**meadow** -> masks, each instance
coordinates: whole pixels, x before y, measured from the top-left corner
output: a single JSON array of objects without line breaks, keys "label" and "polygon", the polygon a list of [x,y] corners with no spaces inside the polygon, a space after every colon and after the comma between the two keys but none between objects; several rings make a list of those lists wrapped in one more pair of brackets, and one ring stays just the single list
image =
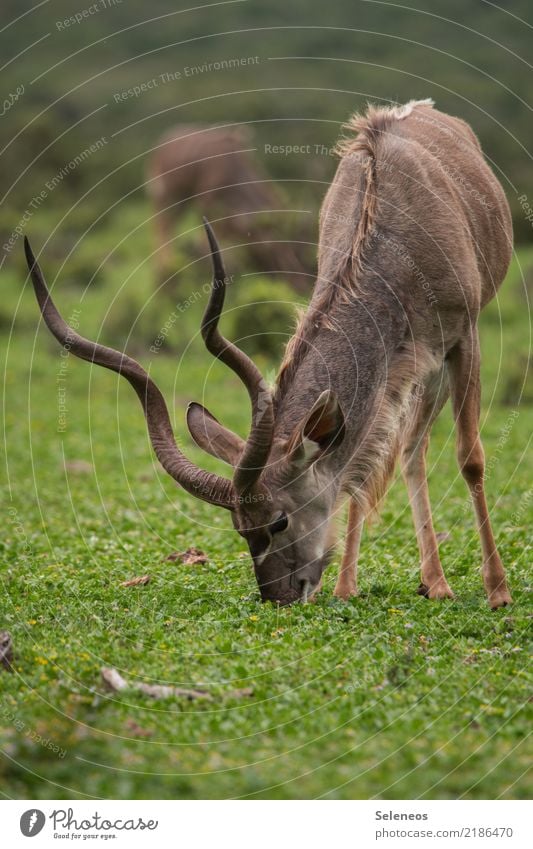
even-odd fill
[{"label": "meadow", "polygon": [[[445,570],[457,600],[431,603],[417,595],[418,555],[403,481],[396,479],[376,523],[365,532],[360,563],[360,596],[345,604],[332,596],[337,555],[315,604],[280,609],[260,603],[250,560],[227,515],[186,495],[160,470],[151,451],[140,406],[129,386],[115,375],[66,356],[43,327],[23,268],[20,243],[2,273],[1,323],[4,373],[4,445],[0,628],[12,633],[15,655],[12,674],[0,670],[0,788],[6,798],[526,798],[530,793],[531,664],[530,533],[533,506],[529,458],[533,394],[526,366],[531,338],[527,296],[533,275],[533,249],[521,248],[497,300],[485,311],[482,322],[483,382],[482,432],[487,456],[487,490],[497,537],[514,600],[512,607],[491,612],[481,585],[479,544],[466,489],[455,462],[452,420],[448,406],[434,428],[429,460],[432,502]],[[89,230],[79,246],[55,236],[40,258],[60,310],[86,335],[130,350],[150,371],[167,398],[179,443],[195,461],[223,472],[224,467],[195,448],[186,431],[183,414],[188,400],[202,401],[226,424],[245,436],[249,420],[249,400],[235,377],[205,353],[197,331],[210,272],[197,220],[190,219],[177,246],[175,286],[155,294],[149,257],[151,236],[143,202],[134,202],[105,229]],[[239,276],[237,255],[228,257],[228,271],[238,274],[222,326],[230,336],[237,317],[253,333],[262,310],[250,294],[268,281]],[[109,692],[101,680],[102,667],[115,667],[129,681],[205,689],[211,700],[153,699],[137,691]],[[208,562],[187,565],[166,558],[194,545],[206,553]],[[38,252],[45,242],[46,213],[27,230]],[[275,329],[283,337],[291,328],[290,304]],[[123,587],[123,581],[150,574],[147,585]],[[259,362],[272,378],[276,362],[260,355]],[[273,299],[291,300],[286,290],[273,287]],[[168,325],[163,343],[150,352],[160,331]]]}]

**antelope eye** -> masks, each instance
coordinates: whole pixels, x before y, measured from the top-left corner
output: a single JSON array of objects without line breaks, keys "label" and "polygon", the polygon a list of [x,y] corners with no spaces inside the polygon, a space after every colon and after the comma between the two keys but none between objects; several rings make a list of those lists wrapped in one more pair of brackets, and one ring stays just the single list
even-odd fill
[{"label": "antelope eye", "polygon": [[281,512],[274,520],[269,526],[269,530],[272,535],[286,530],[288,526],[288,518],[285,512]]}]

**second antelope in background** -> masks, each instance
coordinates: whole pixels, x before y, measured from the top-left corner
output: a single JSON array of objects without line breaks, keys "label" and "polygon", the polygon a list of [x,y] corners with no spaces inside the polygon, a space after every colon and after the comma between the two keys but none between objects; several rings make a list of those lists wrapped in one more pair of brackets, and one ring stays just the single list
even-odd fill
[{"label": "second antelope in background", "polygon": [[[218,228],[225,238],[235,240],[243,245],[248,256],[254,261],[257,271],[274,273],[284,278],[295,291],[309,296],[313,278],[300,257],[306,254],[305,244],[292,244],[275,233],[272,223],[272,214],[277,212],[282,221],[286,217],[284,199],[276,185],[264,172],[256,156],[251,135],[244,127],[180,125],[165,133],[151,152],[147,168],[147,191],[154,206],[158,273],[162,279],[173,270],[173,229],[176,221],[191,204],[200,209],[209,209],[220,218]],[[299,224],[298,230],[300,237],[305,229]]]},{"label": "second antelope in background", "polygon": [[331,530],[333,516],[343,498],[350,498],[347,542],[335,592],[342,599],[355,595],[358,550],[365,517],[378,506],[399,457],[407,485],[421,557],[421,594],[433,599],[453,597],[440,562],[429,502],[425,460],[431,425],[450,395],[455,416],[458,462],[472,496],[481,540],[484,584],[491,607],[501,607],[511,601],[492,530],[484,491],[484,456],[479,433],[480,359],[477,323],[480,309],[494,296],[508,268],[512,245],[511,219],[503,190],[485,162],[476,137],[464,122],[433,109],[431,102],[423,101],[392,108],[372,108],[348,124],[352,135],[339,146],[340,164],[321,211],[318,278],[311,303],[291,341],[272,392],[251,360],[217,331],[223,305],[225,272],[213,231],[207,226],[215,269],[210,300],[201,326],[207,349],[240,375],[252,399],[252,426],[246,441],[225,428],[199,404],[189,405],[187,419],[190,431],[201,448],[235,467],[232,480],[202,470],[188,461],[175,443],[164,398],[142,367],[126,355],[83,339],[65,324],[52,303],[40,271],[27,244],[27,258],[39,304],[49,329],[73,354],[119,372],[131,382],[143,405],[154,450],[167,472],[191,494],[230,511],[235,528],[248,543],[262,598],[284,604],[306,599],[317,590],[332,553]]}]

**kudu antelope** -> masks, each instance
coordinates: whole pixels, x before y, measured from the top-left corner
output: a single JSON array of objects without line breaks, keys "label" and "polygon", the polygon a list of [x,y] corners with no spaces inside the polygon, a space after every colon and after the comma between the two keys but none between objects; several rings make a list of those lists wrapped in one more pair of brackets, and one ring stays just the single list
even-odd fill
[{"label": "kudu antelope", "polygon": [[478,427],[480,394],[477,320],[481,307],[493,297],[504,276],[510,259],[512,231],[508,207],[501,187],[485,163],[476,137],[464,122],[434,110],[429,100],[392,108],[370,108],[364,116],[355,116],[348,126],[353,135],[340,144],[340,164],[321,211],[318,278],[312,300],[290,343],[273,392],[251,360],[218,332],[218,324],[223,306],[225,270],[214,234],[206,222],[214,268],[213,286],[200,331],[209,351],[236,372],[246,386],[252,402],[252,426],[246,441],[225,428],[202,406],[192,403],[187,410],[188,427],[195,441],[209,453],[234,466],[232,480],[202,470],[187,460],[176,445],[163,396],[141,366],[124,354],[83,339],[67,326],[54,307],[29,246],[26,255],[44,321],[62,344],[67,339],[72,353],[124,375],[136,390],[145,413],[153,448],[165,470],[190,494],[230,510],[235,529],[248,543],[262,597],[283,604],[310,597],[317,589],[332,552],[331,524],[342,497],[350,498],[346,546],[335,591],[342,599],[356,594],[357,557],[364,519],[380,502],[399,456],[407,485],[421,558],[421,594],[433,599],[452,597],[439,557],[428,496],[425,463],[430,427],[450,394],[456,423],[458,461],[471,493],[481,539],[484,583],[492,608],[511,602],[492,531],[484,491],[484,457]]},{"label": "kudu antelope", "polygon": [[312,278],[293,245],[288,241],[275,238],[266,216],[274,210],[284,210],[284,201],[274,182],[268,179],[255,157],[251,135],[242,127],[213,127],[197,125],[182,125],[173,128],[161,137],[148,159],[146,187],[156,213],[154,218],[157,246],[156,258],[159,276],[163,279],[171,272],[173,261],[172,237],[175,220],[192,203],[201,204],[221,212],[219,228],[225,238],[237,239],[245,245],[248,256],[260,266],[261,270],[282,275],[297,292],[308,295],[312,287]]}]

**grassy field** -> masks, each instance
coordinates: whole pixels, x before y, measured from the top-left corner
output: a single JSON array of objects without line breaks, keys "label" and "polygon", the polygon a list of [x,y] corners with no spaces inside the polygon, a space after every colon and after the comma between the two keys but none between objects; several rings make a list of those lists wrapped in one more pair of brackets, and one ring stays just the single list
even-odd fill
[{"label": "grassy field", "polygon": [[[230,798],[524,798],[530,794],[531,679],[527,675],[531,617],[528,605],[532,492],[527,457],[532,415],[530,384],[522,388],[531,328],[520,268],[532,278],[533,253],[522,250],[498,301],[488,308],[481,327],[484,358],[483,433],[488,462],[487,487],[500,549],[507,566],[514,606],[491,613],[481,588],[479,544],[466,492],[455,463],[451,417],[447,408],[435,427],[430,456],[430,483],[437,531],[450,534],[441,544],[445,573],[458,598],[452,603],[433,603],[417,596],[418,558],[404,486],[395,482],[378,523],[365,533],[360,566],[360,597],[344,604],[332,598],[335,568],[331,566],[317,604],[280,609],[260,604],[250,562],[228,516],[185,495],[157,467],[148,443],[142,412],[130,387],[112,374],[63,357],[48,333],[37,329],[37,309],[28,290],[18,302],[24,278],[19,258],[2,272],[1,326],[5,341],[5,461],[2,490],[5,523],[2,543],[0,628],[11,631],[15,647],[14,675],[0,671],[0,793],[14,798]],[[207,357],[195,332],[205,295],[180,312],[169,335],[175,354],[149,353],[150,343],[164,324],[170,296],[148,303],[152,273],[136,259],[148,253],[149,229],[130,232],[146,211],[133,208],[105,236],[89,235],[61,272],[54,295],[65,316],[76,316],[81,332],[123,344],[131,326],[133,349],[166,393],[180,443],[199,463],[223,470],[191,445],[183,423],[186,401],[202,400],[228,425],[245,435],[249,413],[246,394],[231,374]],[[137,692],[107,693],[99,675],[103,666],[117,667],[128,680],[207,688],[213,701],[153,700]],[[179,296],[184,300],[210,278],[208,262],[203,259],[181,273]],[[193,544],[208,553],[209,563],[186,566],[164,558]],[[41,260],[52,284],[65,250],[56,237]],[[146,586],[123,587],[121,582],[148,573],[152,579]],[[65,409],[64,429],[59,418],[59,388]],[[44,230],[36,232],[34,248],[41,250]],[[85,291],[89,272],[104,265]],[[252,688],[252,695],[235,694],[238,688]]]}]

